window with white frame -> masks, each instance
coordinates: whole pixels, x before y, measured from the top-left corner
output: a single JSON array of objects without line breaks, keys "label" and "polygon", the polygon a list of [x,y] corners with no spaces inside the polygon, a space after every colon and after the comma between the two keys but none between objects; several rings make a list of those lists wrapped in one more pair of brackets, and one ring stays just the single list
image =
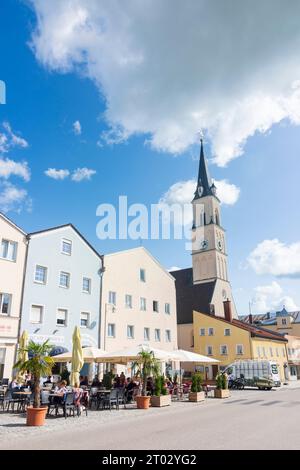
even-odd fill
[{"label": "window with white frame", "polygon": [[237,344],[236,347],[236,354],[239,355],[243,355],[244,353],[244,349],[242,344]]},{"label": "window with white frame", "polygon": [[165,332],[165,341],[167,342],[171,342],[171,330],[167,329]]},{"label": "window with white frame", "polygon": [[80,326],[84,328],[88,328],[90,321],[90,314],[87,312],[81,312],[80,315]]},{"label": "window with white frame", "polygon": [[108,337],[115,337],[115,324],[109,323],[107,329],[107,333]]},{"label": "window with white frame", "polygon": [[30,313],[30,317],[29,319],[30,323],[38,324],[42,323],[43,319],[43,317],[44,307],[40,305],[32,305],[31,308]]},{"label": "window with white frame", "polygon": [[228,355],[228,349],[227,345],[221,345],[220,348],[220,354],[223,355]]},{"label": "window with white frame", "polygon": [[140,300],[140,310],[142,311],[146,311],[146,298],[141,297]]},{"label": "window with white frame", "polygon": [[0,254],[1,258],[11,261],[16,261],[17,249],[17,242],[13,242],[13,241],[3,239],[1,243],[1,250]]},{"label": "window with white frame", "polygon": [[65,309],[58,309],[56,315],[56,325],[59,326],[67,326],[67,310]]},{"label": "window with white frame", "polygon": [[43,266],[39,265],[36,265],[35,271],[35,275],[34,279],[36,283],[46,284],[47,280],[47,268]]},{"label": "window with white frame", "polygon": [[145,327],[144,330],[144,340],[146,341],[150,341],[150,329],[147,327]]},{"label": "window with white frame", "polygon": [[60,287],[69,288],[70,284],[70,274],[66,272],[61,271],[60,274],[59,285]]},{"label": "window with white frame", "polygon": [[134,326],[132,325],[127,325],[127,338],[130,339],[134,339]]},{"label": "window with white frame", "polygon": [[165,313],[169,315],[171,314],[171,308],[170,303],[165,303]]},{"label": "window with white frame", "polygon": [[145,269],[142,269],[141,267],[140,272],[140,281],[142,282],[146,282],[146,274]]},{"label": "window with white frame", "polygon": [[71,255],[72,251],[72,242],[69,240],[63,239],[62,242],[62,253],[67,255]]},{"label": "window with white frame", "polygon": [[132,307],[132,295],[126,294],[125,297],[125,307],[131,309]]},{"label": "window with white frame", "polygon": [[113,305],[116,306],[116,292],[114,291],[109,291],[108,299],[108,303]]},{"label": "window with white frame", "polygon": [[82,285],[82,289],[84,293],[91,293],[91,279],[87,277],[83,277]]},{"label": "window with white frame", "polygon": [[226,328],[224,331],[224,336],[231,336],[231,332],[230,328]]},{"label": "window with white frame", "polygon": [[160,329],[155,329],[155,340],[156,342],[160,342],[161,340],[161,334]]},{"label": "window with white frame", "polygon": [[155,312],[159,312],[159,302],[155,300],[153,302],[153,311]]},{"label": "window with white frame", "polygon": [[207,345],[207,354],[208,356],[212,356],[213,354],[213,347],[209,345]]},{"label": "window with white frame", "polygon": [[200,336],[205,336],[205,328],[200,328],[199,333]]},{"label": "window with white frame", "polygon": [[0,293],[0,314],[5,315],[10,315],[11,307],[12,295],[7,293]]},{"label": "window with white frame", "polygon": [[214,336],[214,328],[208,328],[208,336]]}]

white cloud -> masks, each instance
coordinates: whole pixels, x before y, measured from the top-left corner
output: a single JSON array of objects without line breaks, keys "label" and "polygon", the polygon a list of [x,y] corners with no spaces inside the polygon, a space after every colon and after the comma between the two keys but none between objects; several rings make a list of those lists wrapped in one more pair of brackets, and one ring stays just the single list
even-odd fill
[{"label": "white cloud", "polygon": [[79,120],[76,120],[73,124],[73,131],[75,135],[81,135],[82,131],[82,129],[81,124]]},{"label": "white cloud", "polygon": [[10,211],[14,211],[19,212],[25,207],[29,212],[31,209],[31,200],[28,196],[26,189],[19,188],[9,182],[0,183],[0,209],[4,214]]},{"label": "white cloud", "polygon": [[29,144],[28,143],[25,139],[18,135],[14,133],[9,122],[4,121],[2,124],[4,131],[0,132],[0,154],[7,153],[10,149],[14,147],[27,148]]},{"label": "white cloud", "polygon": [[212,151],[218,165],[225,165],[232,159],[242,154],[246,140],[256,132],[265,133],[274,124],[286,119],[295,124],[300,124],[300,31],[298,21],[300,14],[300,1],[290,0],[287,8],[283,0],[266,0],[259,2],[236,2],[215,2],[208,0],[194,0],[187,3],[180,0],[132,0],[128,2],[99,0],[54,0],[50,2],[30,0],[37,15],[37,25],[32,38],[32,46],[38,60],[46,67],[61,72],[75,70],[92,80],[106,100],[106,118],[109,128],[99,141],[120,142],[132,134],[141,133],[147,135],[148,140],[155,149],[176,153],[181,152],[195,142],[200,128],[212,139]]},{"label": "white cloud", "polygon": [[169,268],[168,271],[171,272],[180,270],[183,269],[177,266],[173,266]]},{"label": "white cloud", "polygon": [[62,169],[48,168],[44,173],[49,177],[56,180],[63,180],[69,176],[70,174],[69,170],[65,169]]},{"label": "white cloud", "polygon": [[25,181],[28,182],[30,179],[30,170],[27,162],[17,162],[13,160],[7,159],[9,158],[3,159],[0,158],[0,178],[6,179],[6,180],[10,178],[12,175],[17,176],[21,178]]},{"label": "white cloud", "polygon": [[284,295],[282,287],[276,282],[274,281],[269,285],[259,286],[254,289],[254,296],[252,302],[252,309],[254,313],[265,313],[269,311],[281,311],[284,306],[288,311],[293,311],[298,310],[298,307],[292,298],[289,296]]},{"label": "white cloud", "polygon": [[80,182],[83,180],[90,180],[93,175],[96,174],[96,171],[91,169],[85,168],[86,167],[82,168],[77,168],[72,174],[71,179],[76,182]]},{"label": "white cloud", "polygon": [[[191,202],[193,198],[196,187],[196,180],[192,179],[185,181],[180,181],[172,185],[162,196],[158,202],[161,206],[165,204],[169,206],[176,205],[180,205],[178,212],[174,211],[176,224],[182,224],[182,214],[180,207],[184,207],[184,225],[188,225],[192,223],[193,214],[192,213],[192,206]],[[217,195],[221,201],[222,204],[231,205],[235,204],[239,198],[240,190],[238,187],[233,184],[229,183],[225,180],[215,181],[217,189]]]},{"label": "white cloud", "polygon": [[269,274],[280,277],[293,277],[300,278],[300,242],[298,242],[288,245],[281,242],[277,239],[265,240],[259,244],[257,246],[250,254],[247,261],[257,274]]}]

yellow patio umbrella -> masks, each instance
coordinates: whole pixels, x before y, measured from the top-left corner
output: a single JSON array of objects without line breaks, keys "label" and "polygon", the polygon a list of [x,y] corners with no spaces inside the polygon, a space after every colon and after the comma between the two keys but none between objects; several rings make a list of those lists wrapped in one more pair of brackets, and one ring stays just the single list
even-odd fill
[{"label": "yellow patio umbrella", "polygon": [[[19,344],[18,357],[18,361],[24,362],[28,360],[28,352],[23,350],[27,348],[28,342],[28,333],[25,329],[20,337]],[[20,371],[18,371],[16,378],[17,382],[19,383],[24,382],[24,374]]]},{"label": "yellow patio umbrella", "polygon": [[80,376],[79,374],[81,369],[82,369],[84,362],[83,357],[83,353],[81,343],[81,337],[80,330],[78,326],[76,326],[74,330],[73,337],[72,336],[73,342],[72,354],[71,371],[71,385],[73,386],[77,383],[78,385]]}]

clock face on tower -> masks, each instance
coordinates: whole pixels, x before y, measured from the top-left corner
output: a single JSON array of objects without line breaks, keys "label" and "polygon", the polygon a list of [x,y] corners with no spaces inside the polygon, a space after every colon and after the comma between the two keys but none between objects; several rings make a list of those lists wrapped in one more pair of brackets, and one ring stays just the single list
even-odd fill
[{"label": "clock face on tower", "polygon": [[201,243],[201,249],[205,250],[206,249],[208,248],[208,244],[209,245],[207,240],[203,240]]}]

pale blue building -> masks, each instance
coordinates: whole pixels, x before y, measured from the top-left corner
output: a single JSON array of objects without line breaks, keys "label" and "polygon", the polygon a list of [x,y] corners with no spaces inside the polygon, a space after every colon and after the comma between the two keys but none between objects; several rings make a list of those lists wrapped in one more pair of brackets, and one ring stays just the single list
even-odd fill
[{"label": "pale blue building", "polygon": [[100,308],[102,257],[77,230],[72,224],[68,224],[28,234],[28,248],[22,306],[21,326],[20,331],[27,330],[30,338],[37,342],[41,342],[48,339],[53,347],[52,355],[72,350],[72,336],[75,326],[80,326],[83,346],[99,347],[101,313]]}]

